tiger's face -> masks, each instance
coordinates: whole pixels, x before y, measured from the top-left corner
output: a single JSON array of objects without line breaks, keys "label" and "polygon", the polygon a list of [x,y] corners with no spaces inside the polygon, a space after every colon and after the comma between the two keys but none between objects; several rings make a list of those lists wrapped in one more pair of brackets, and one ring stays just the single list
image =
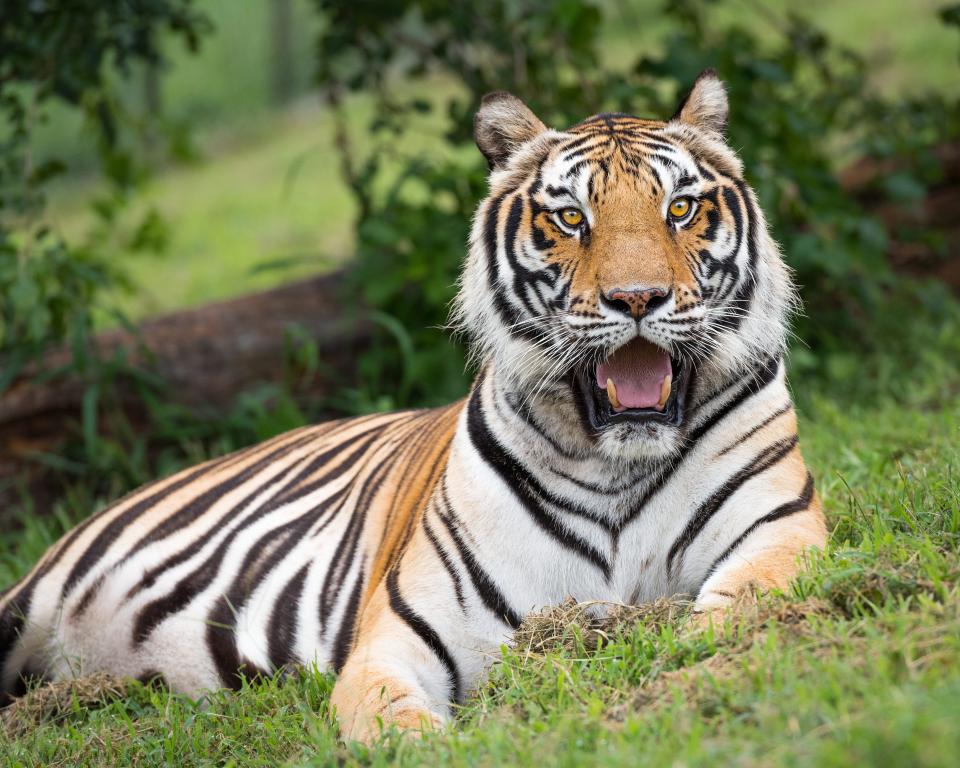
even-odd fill
[{"label": "tiger's face", "polygon": [[710,392],[783,347],[785,320],[793,296],[788,273],[769,235],[753,194],[743,180],[741,163],[722,138],[728,105],[722,83],[710,72],[702,74],[673,119],[663,122],[618,115],[596,115],[564,132],[549,130],[515,97],[502,93],[486,96],[476,119],[476,141],[489,161],[491,194],[479,207],[459,297],[459,310],[483,357],[522,395],[530,399],[568,392],[586,440],[614,458],[637,458],[667,455],[682,446],[694,393]]}]

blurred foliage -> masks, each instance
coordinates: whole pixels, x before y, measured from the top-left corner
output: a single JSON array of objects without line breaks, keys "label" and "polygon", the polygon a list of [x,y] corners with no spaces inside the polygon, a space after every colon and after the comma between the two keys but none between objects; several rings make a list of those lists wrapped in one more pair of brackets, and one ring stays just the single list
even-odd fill
[{"label": "blurred foliage", "polygon": [[[482,93],[506,88],[521,96],[547,124],[563,128],[601,110],[667,117],[700,71],[713,66],[729,87],[732,111],[728,134],[802,288],[806,311],[795,329],[807,346],[796,351],[794,368],[842,371],[856,346],[914,345],[902,323],[892,340],[876,322],[897,305],[944,316],[956,311],[945,290],[904,291],[904,278],[890,274],[885,229],[837,181],[837,161],[896,159],[897,171],[880,177],[877,194],[893,202],[918,205],[940,171],[931,150],[939,142],[960,136],[960,103],[931,93],[886,100],[870,92],[866,62],[797,14],[782,20],[757,1],[747,6],[774,26],[775,35],[759,36],[755,25],[717,24],[715,11],[725,0],[681,0],[664,4],[661,13],[670,25],[661,52],[615,66],[604,65],[604,18],[622,6],[542,0],[416,0],[406,3],[315,0],[329,22],[320,38],[318,79],[333,109],[343,111],[346,93],[372,94],[376,108],[368,128],[373,148],[361,155],[344,126],[338,140],[344,175],[358,203],[357,259],[350,288],[383,318],[393,318],[394,324],[383,323],[383,342],[362,360],[380,398],[361,399],[360,407],[439,403],[461,394],[466,385],[462,354],[454,355],[440,334],[464,251],[471,214],[484,189],[482,159],[472,147],[472,115]],[[404,156],[404,146],[419,114],[437,112],[446,119],[445,144],[432,151]],[[419,79],[441,85],[434,100],[399,84]],[[943,22],[958,25],[957,6],[941,11]],[[394,168],[399,156],[403,169],[392,183]]]},{"label": "blurred foliage", "polygon": [[[162,63],[161,35],[178,38],[194,51],[209,25],[190,0],[72,0],[68,3],[19,0],[6,0],[0,20],[0,120],[5,128],[0,141],[0,394],[21,375],[42,381],[69,374],[81,377],[85,385],[82,412],[75,427],[78,436],[65,456],[37,456],[38,460],[67,474],[82,477],[90,492],[116,493],[153,475],[143,457],[142,443],[126,422],[117,389],[122,378],[149,404],[162,390],[162,385],[131,365],[122,351],[105,360],[91,343],[95,312],[106,310],[103,296],[129,287],[123,263],[114,258],[108,245],[116,218],[142,182],[147,171],[142,146],[125,140],[142,128],[115,96],[113,75],[123,76]],[[53,231],[43,217],[49,181],[64,173],[67,165],[56,157],[37,163],[31,139],[54,105],[80,111],[88,120],[108,187],[93,203],[98,224],[83,242],[67,242]],[[147,211],[125,245],[130,252],[163,250],[167,226],[155,211]],[[53,370],[43,364],[46,351],[65,344],[70,356]],[[114,430],[112,440],[103,439],[109,424]]]},{"label": "blurred foliage", "polygon": [[[107,76],[112,72],[127,74],[137,65],[157,65],[161,60],[159,40],[162,30],[180,37],[194,50],[207,27],[204,17],[193,10],[191,0],[74,0],[69,3],[6,1],[0,24],[0,117],[6,126],[0,148],[0,393],[51,345],[69,340],[78,356],[86,349],[99,294],[125,285],[125,271],[103,246],[113,220],[145,173],[131,148],[120,145],[120,126],[130,119],[113,95]],[[47,109],[54,103],[66,104],[87,114],[95,133],[102,168],[111,185],[109,192],[94,203],[101,224],[86,243],[69,244],[50,230],[43,218],[46,184],[67,169],[63,161],[55,158],[35,163],[31,142],[34,130],[47,119]],[[148,212],[127,245],[133,251],[163,248],[165,225],[155,212]],[[85,371],[88,361],[77,358],[74,366]]]}]

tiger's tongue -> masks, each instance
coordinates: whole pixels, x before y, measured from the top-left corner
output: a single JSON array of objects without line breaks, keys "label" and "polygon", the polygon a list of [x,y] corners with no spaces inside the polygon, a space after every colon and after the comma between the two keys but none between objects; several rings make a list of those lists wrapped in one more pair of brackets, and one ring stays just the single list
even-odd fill
[{"label": "tiger's tongue", "polygon": [[673,373],[669,354],[657,346],[638,337],[619,349],[596,369],[596,382],[598,387],[609,391],[608,380],[612,381],[616,391],[616,398],[622,407],[616,410],[627,408],[649,408],[656,407],[660,401],[664,380]]}]

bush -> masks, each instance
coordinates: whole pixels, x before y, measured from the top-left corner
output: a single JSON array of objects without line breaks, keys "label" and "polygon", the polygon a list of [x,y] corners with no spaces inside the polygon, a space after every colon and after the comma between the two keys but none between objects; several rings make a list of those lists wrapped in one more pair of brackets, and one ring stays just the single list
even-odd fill
[{"label": "bush", "polygon": [[[11,0],[4,4],[0,28],[0,118],[6,125],[0,153],[0,396],[19,377],[36,380],[68,375],[79,376],[86,386],[81,415],[63,430],[75,438],[64,455],[36,458],[81,483],[85,500],[100,493],[115,494],[152,477],[157,466],[145,459],[144,440],[127,425],[115,388],[121,378],[131,380],[148,404],[161,391],[160,384],[127,364],[123,355],[101,360],[90,343],[96,316],[108,310],[106,298],[129,287],[124,264],[118,262],[109,246],[115,218],[137,189],[146,171],[140,146],[133,139],[140,127],[116,96],[116,79],[162,62],[162,36],[178,38],[194,51],[209,25],[190,0],[73,0],[69,4]],[[38,163],[34,157],[34,135],[54,103],[83,113],[91,128],[108,191],[94,203],[99,225],[85,242],[69,242],[48,227],[44,217],[47,184],[67,169],[62,159],[51,159]],[[127,245],[133,252],[162,249],[166,228],[155,212],[147,212]],[[45,371],[45,352],[63,344],[72,352],[67,364]],[[104,440],[105,424],[111,424],[113,438]]]},{"label": "bush", "polygon": [[[0,117],[7,125],[6,137],[0,144],[0,314],[0,393],[51,345],[69,340],[77,351],[84,347],[91,330],[93,313],[101,294],[125,285],[123,266],[101,247],[114,216],[142,175],[142,168],[131,149],[120,144],[120,127],[127,118],[111,87],[109,78],[114,71],[124,74],[141,65],[157,65],[161,60],[159,39],[163,31],[180,37],[194,50],[207,26],[205,18],[193,9],[191,0],[79,0],[69,3],[41,3],[13,0],[5,4],[0,29]],[[44,191],[49,181],[67,169],[60,159],[49,159],[38,165],[33,159],[31,139],[34,129],[47,118],[46,109],[55,101],[85,112],[95,130],[103,172],[112,184],[112,192],[96,204],[103,226],[90,242],[72,245],[53,233],[43,221]],[[163,226],[154,213],[147,216],[135,234],[133,246],[146,250],[163,242]]]}]

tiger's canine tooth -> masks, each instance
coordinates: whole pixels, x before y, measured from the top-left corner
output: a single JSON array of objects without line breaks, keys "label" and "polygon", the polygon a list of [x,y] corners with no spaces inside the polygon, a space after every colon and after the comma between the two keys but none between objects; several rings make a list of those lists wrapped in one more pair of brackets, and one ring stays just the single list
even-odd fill
[{"label": "tiger's canine tooth", "polygon": [[672,375],[668,374],[664,379],[661,386],[660,398],[657,404],[657,409],[661,410],[665,407],[670,395],[672,383]]},{"label": "tiger's canine tooth", "polygon": [[624,409],[618,398],[615,384],[611,378],[607,378],[606,385],[606,391],[610,402],[613,408],[618,411]]}]

